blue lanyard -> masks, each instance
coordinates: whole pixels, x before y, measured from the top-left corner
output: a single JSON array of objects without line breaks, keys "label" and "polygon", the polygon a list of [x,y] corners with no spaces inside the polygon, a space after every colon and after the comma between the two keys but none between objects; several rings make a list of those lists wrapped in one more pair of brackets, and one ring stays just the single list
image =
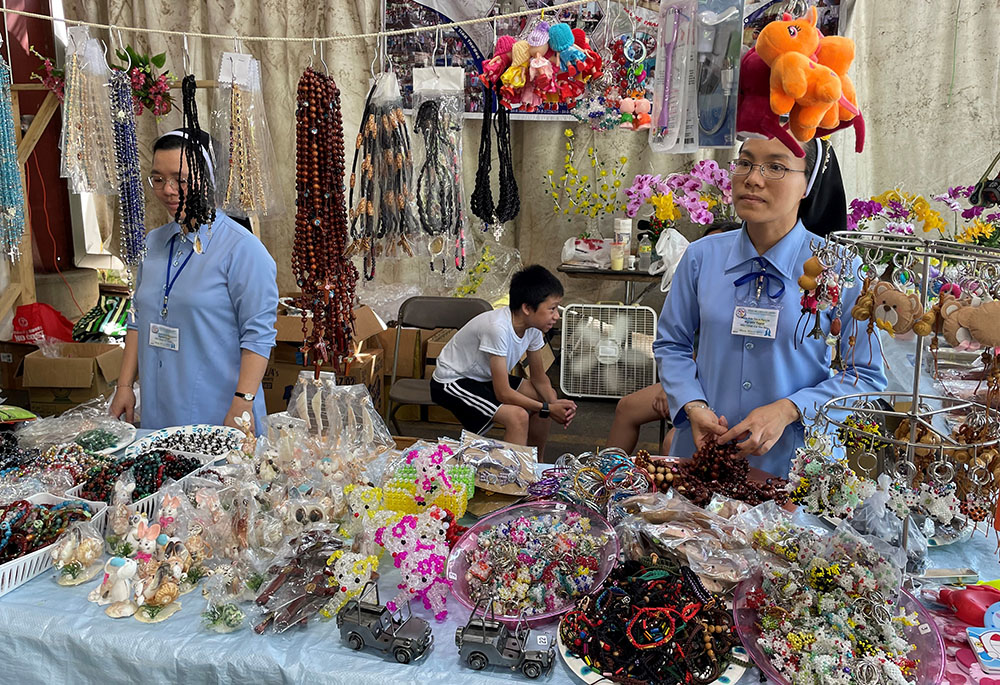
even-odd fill
[{"label": "blue lanyard", "polygon": [[168,256],[166,275],[166,281],[164,287],[163,305],[161,311],[161,318],[166,318],[168,311],[168,301],[170,293],[177,279],[190,260],[194,253],[194,249],[190,252],[181,264],[171,280],[171,268],[177,235],[175,233],[171,238]]},{"label": "blue lanyard", "polygon": [[[761,257],[757,257],[753,261],[758,267],[759,271],[752,271],[742,276],[734,282],[734,286],[738,288],[749,283],[755,279],[757,282],[756,300],[759,301],[761,292],[766,284],[767,290],[767,295],[770,300],[777,300],[785,293],[785,285],[781,278],[775,274],[771,274],[766,271],[766,263]],[[777,283],[780,286],[776,293],[771,292],[772,281]]]}]

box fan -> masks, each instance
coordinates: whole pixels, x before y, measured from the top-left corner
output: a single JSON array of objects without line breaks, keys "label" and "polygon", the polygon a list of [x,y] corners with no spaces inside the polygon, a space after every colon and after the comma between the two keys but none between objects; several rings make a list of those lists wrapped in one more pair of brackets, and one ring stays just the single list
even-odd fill
[{"label": "box fan", "polygon": [[560,375],[560,383],[563,393],[569,396],[599,398],[619,398],[652,384],[657,380],[656,367],[652,347],[656,331],[656,314],[650,307],[617,305],[590,305],[573,304],[565,307],[563,319],[562,360]]}]

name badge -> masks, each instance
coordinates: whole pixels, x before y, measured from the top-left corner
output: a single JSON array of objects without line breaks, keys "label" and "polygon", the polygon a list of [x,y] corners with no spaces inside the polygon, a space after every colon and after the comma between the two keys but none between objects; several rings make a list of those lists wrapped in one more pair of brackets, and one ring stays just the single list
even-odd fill
[{"label": "name badge", "polygon": [[780,313],[779,309],[737,305],[734,310],[734,314],[731,331],[733,335],[745,336],[769,339],[775,339],[777,330],[778,318]]},{"label": "name badge", "polygon": [[161,324],[150,323],[149,346],[166,349],[173,351],[179,351],[179,329]]}]

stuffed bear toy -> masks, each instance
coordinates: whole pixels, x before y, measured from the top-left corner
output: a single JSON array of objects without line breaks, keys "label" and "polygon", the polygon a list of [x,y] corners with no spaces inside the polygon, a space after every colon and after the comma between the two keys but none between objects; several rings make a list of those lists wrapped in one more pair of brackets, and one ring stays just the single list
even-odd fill
[{"label": "stuffed bear toy", "polygon": [[929,313],[925,315],[919,296],[913,293],[907,294],[900,291],[890,283],[879,280],[870,293],[858,298],[851,315],[858,321],[873,319],[876,326],[893,336],[907,333],[917,325],[918,334],[927,335],[920,330],[929,332],[933,314]]},{"label": "stuffed bear toy", "polygon": [[949,293],[943,293],[936,308],[941,324],[941,332],[951,346],[960,349],[970,349],[975,350],[981,347],[1000,347],[1000,301],[985,302],[974,306],[970,301],[957,299]]}]

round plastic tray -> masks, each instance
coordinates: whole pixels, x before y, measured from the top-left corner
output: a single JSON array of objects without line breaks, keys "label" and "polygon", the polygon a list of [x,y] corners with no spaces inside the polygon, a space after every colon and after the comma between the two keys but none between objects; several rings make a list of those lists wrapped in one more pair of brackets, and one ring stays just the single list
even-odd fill
[{"label": "round plastic tray", "polygon": [[[944,644],[934,619],[922,605],[907,590],[902,590],[900,597],[900,607],[908,613],[917,612],[919,620],[917,625],[904,627],[904,635],[916,647],[912,653],[920,659],[913,680],[921,685],[937,685],[942,682],[945,666]],[[746,598],[748,593],[761,587],[762,579],[759,573],[737,586],[733,607],[734,619],[739,637],[752,660],[769,680],[780,685],[788,685],[788,681],[777,672],[757,643],[761,634],[756,610],[746,606]]]},{"label": "round plastic tray", "polygon": [[[592,532],[596,535],[607,533],[607,541],[601,549],[599,566],[590,591],[595,591],[600,587],[616,563],[619,552],[619,543],[612,527],[603,517],[591,510],[560,502],[538,501],[511,506],[482,519],[463,534],[450,553],[447,568],[447,577],[453,581],[452,592],[459,602],[472,611],[476,603],[471,597],[466,575],[468,568],[465,552],[476,547],[478,538],[481,533],[500,524],[518,517],[549,514],[561,517],[572,511],[590,519]],[[532,627],[548,623],[575,606],[572,600],[543,613],[524,616],[525,621]],[[511,615],[502,615],[498,613],[496,619],[513,626],[521,616]]]}]

